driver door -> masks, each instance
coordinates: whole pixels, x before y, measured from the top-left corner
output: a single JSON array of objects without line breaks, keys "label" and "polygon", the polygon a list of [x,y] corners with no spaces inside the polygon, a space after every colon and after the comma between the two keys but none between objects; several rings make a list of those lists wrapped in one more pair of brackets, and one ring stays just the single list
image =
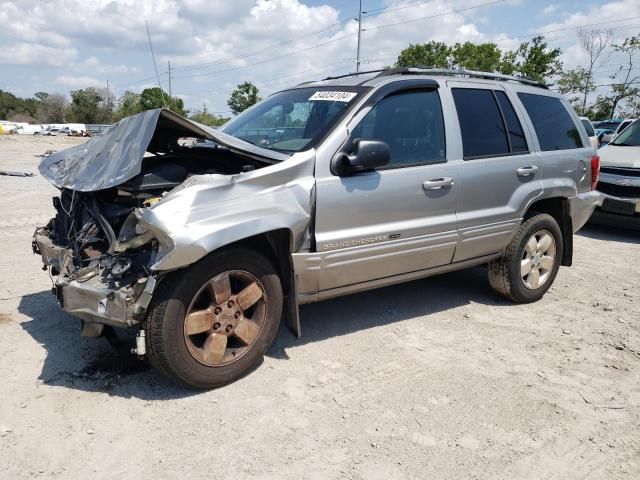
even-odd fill
[{"label": "driver door", "polygon": [[391,154],[390,164],[375,170],[344,176],[317,173],[316,186],[316,219],[315,230],[316,250],[321,253],[322,266],[319,270],[319,289],[322,291],[449,264],[453,257],[457,239],[456,205],[458,196],[458,165],[446,161],[445,123],[438,89],[432,88],[399,92],[384,98],[375,104],[350,135],[351,141],[357,138],[381,140],[388,144]]}]

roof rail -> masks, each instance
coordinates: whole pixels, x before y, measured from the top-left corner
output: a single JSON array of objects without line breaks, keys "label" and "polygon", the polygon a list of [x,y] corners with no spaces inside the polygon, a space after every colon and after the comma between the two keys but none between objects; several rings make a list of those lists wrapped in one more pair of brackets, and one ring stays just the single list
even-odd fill
[{"label": "roof rail", "polygon": [[[355,76],[378,73],[374,78],[395,75],[427,75],[460,76],[475,78],[505,81],[511,81],[546,89],[550,88],[546,84],[526,77],[519,77],[495,73],[460,69],[450,69],[436,68],[419,65],[411,67],[402,67],[370,70],[358,72],[354,72],[336,76],[330,76],[322,79],[322,81],[340,79]],[[313,81],[300,83],[299,85],[303,85],[307,83],[313,83]]]},{"label": "roof rail", "polygon": [[392,68],[381,71],[376,77],[407,74],[443,75],[458,76],[505,81],[512,81],[532,86],[548,89],[547,85],[532,79],[524,77],[519,77],[495,73],[476,71],[461,69],[445,69],[419,66],[409,67]]},{"label": "roof rail", "polygon": [[363,71],[358,72],[354,72],[336,76],[330,76],[322,79],[322,81],[331,80],[349,77],[369,74],[382,72],[387,71],[384,69],[377,69],[373,70]]}]

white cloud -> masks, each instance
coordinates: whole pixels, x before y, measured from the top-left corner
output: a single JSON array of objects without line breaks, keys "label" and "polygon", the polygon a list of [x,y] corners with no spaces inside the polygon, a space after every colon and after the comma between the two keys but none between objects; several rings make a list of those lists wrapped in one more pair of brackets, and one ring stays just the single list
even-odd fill
[{"label": "white cloud", "polygon": [[549,4],[541,11],[542,15],[549,15],[556,12],[558,10],[559,6],[560,5],[554,4]]},{"label": "white cloud", "polygon": [[71,88],[85,88],[90,86],[99,87],[103,86],[105,82],[95,78],[87,76],[60,75],[55,78],[54,82],[60,85]]},{"label": "white cloud", "polygon": [[35,44],[25,42],[13,43],[3,43],[0,36],[0,64],[37,65],[59,66],[67,64],[75,59],[79,52],[74,48],[58,48],[45,45]]},{"label": "white cloud", "polygon": [[[40,0],[0,0],[0,46],[0,63],[13,64],[12,69],[19,69],[18,64],[42,67],[42,82],[54,77],[56,84],[74,88],[104,84],[107,79],[125,89],[139,90],[156,83],[145,27],[148,21],[161,80],[167,89],[166,64],[171,59],[174,79],[173,92],[186,96],[196,109],[204,102],[218,110],[224,108],[228,91],[245,79],[259,84],[263,96],[274,90],[309,79],[353,70],[355,61],[357,21],[349,20],[356,11],[355,2],[337,2],[335,6],[302,0],[69,0],[63,2],[44,2]],[[392,64],[400,51],[409,44],[435,40],[449,43],[494,41],[511,48],[519,42],[505,33],[514,30],[508,22],[496,23],[496,19],[516,15],[522,0],[511,0],[492,6],[465,10],[481,1],[455,0],[435,0],[390,10],[363,18],[362,63],[369,69]],[[549,31],[640,15],[640,2],[636,0],[616,0],[580,9],[535,31]],[[581,60],[575,38],[549,41],[563,48],[568,66]],[[558,2],[539,9],[550,19],[559,14],[551,10]],[[549,39],[572,31],[549,33]],[[398,0],[384,0],[386,6]]]}]

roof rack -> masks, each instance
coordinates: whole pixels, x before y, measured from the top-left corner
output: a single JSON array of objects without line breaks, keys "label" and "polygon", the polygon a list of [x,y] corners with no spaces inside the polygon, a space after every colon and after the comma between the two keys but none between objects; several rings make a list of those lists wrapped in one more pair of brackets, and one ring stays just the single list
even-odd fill
[{"label": "roof rack", "polygon": [[461,69],[444,69],[420,66],[408,67],[392,68],[384,70],[375,77],[402,74],[416,74],[439,75],[462,76],[473,78],[487,79],[505,81],[511,81],[547,89],[547,85],[541,82],[525,77],[519,77],[495,73],[476,71]]},{"label": "roof rack", "polygon": [[375,73],[379,74],[373,78],[395,75],[436,75],[461,76],[465,77],[505,81],[511,81],[542,88],[548,89],[548,85],[526,77],[519,77],[501,74],[461,69],[442,69],[418,65],[413,67],[405,67],[381,69],[350,73],[342,75],[326,77],[322,81],[330,80]]}]

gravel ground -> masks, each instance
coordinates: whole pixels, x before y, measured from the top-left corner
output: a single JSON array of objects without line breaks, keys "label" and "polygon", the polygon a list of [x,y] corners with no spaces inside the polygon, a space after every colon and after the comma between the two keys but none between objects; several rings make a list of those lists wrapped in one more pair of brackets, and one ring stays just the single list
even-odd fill
[{"label": "gravel ground", "polygon": [[50,292],[51,282],[31,250],[32,230],[51,216],[53,187],[37,174],[38,153],[79,143],[76,138],[0,137],[0,170],[24,170],[36,173],[33,178],[0,177],[0,248],[0,462],[4,478],[55,476],[62,478],[143,478],[378,479],[547,478],[640,479],[640,235],[620,230],[587,227],[575,237],[574,268],[562,268],[553,288],[540,303],[514,306],[492,294],[482,267],[302,307],[303,339],[297,340],[283,328],[264,362],[252,373],[228,387],[202,393],[181,390],[123,350],[113,350],[104,339],[80,339],[78,321],[61,312]]}]

